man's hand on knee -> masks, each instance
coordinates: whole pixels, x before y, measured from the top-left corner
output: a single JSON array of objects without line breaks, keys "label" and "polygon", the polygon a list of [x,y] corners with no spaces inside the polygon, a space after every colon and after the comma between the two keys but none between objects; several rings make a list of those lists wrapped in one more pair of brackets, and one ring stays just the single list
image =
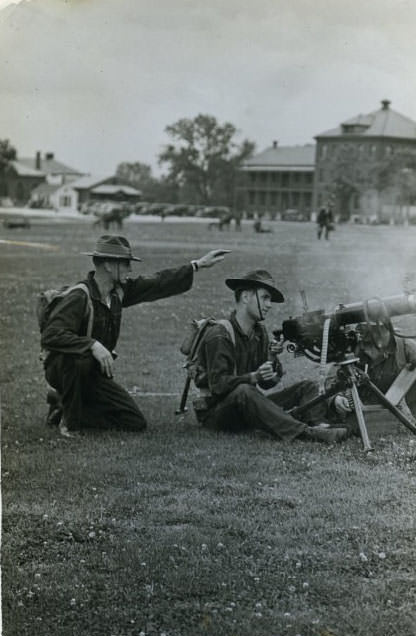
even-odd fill
[{"label": "man's hand on knee", "polygon": [[109,378],[113,378],[113,369],[114,361],[112,356],[110,352],[98,341],[94,341],[91,350],[93,356],[99,363],[102,374]]}]

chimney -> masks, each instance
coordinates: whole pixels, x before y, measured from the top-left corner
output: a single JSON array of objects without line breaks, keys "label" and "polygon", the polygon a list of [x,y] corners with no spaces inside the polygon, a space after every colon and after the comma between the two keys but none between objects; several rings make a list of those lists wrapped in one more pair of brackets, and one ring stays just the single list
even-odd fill
[{"label": "chimney", "polygon": [[381,101],[382,106],[382,110],[388,110],[391,103],[391,101],[386,99],[385,99]]},{"label": "chimney", "polygon": [[41,154],[38,150],[36,153],[35,162],[35,169],[37,170],[41,170]]},{"label": "chimney", "polygon": [[45,154],[45,160],[53,160],[54,158],[54,153],[49,152]]},{"label": "chimney", "polygon": [[278,141],[276,140],[274,140],[273,143],[273,148],[276,149],[278,145]]}]

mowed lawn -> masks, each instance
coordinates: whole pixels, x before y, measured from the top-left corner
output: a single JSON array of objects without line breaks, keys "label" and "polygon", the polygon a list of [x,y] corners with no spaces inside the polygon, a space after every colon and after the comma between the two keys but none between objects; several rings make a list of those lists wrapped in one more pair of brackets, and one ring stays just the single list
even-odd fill
[{"label": "mowed lawn", "polygon": [[[127,223],[123,231],[143,260],[134,271],[148,273],[185,262],[216,246],[232,249],[224,264],[197,274],[193,289],[184,295],[128,309],[124,313],[115,378],[130,390],[149,394],[138,398],[150,424],[146,433],[134,435],[121,432],[91,433],[69,441],[45,426],[45,384],[39,357],[39,336],[34,312],[35,296],[40,290],[78,281],[90,267],[90,259],[79,254],[92,249],[99,232],[87,222],[47,224],[44,220],[29,230],[1,230],[0,257],[1,310],[2,502],[2,587],[3,635],[8,636],[349,636],[411,636],[416,634],[416,543],[415,538],[416,438],[403,427],[401,434],[372,437],[375,452],[365,455],[359,437],[337,446],[307,443],[279,444],[261,435],[241,436],[216,435],[199,428],[191,411],[181,417],[174,414],[185,378],[179,348],[185,327],[193,317],[226,315],[233,305],[223,278],[259,267],[269,269],[288,302],[276,307],[269,328],[303,311],[300,290],[306,292],[309,308],[332,310],[339,304],[416,290],[416,228],[339,226],[329,242],[317,241],[313,224],[275,222],[272,234],[256,235],[249,224],[241,232],[210,230],[202,223]],[[317,365],[284,352],[285,384],[302,377],[317,377]],[[416,334],[415,317],[401,321]],[[40,245],[24,246],[26,240]]]}]

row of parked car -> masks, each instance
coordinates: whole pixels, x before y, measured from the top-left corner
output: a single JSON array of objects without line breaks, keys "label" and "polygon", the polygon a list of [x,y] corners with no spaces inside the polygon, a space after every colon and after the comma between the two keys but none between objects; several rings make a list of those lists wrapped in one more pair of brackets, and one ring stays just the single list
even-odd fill
[{"label": "row of parked car", "polygon": [[128,210],[128,213],[144,215],[179,216],[220,217],[230,213],[230,208],[223,206],[207,206],[203,207],[195,205],[141,202],[132,203],[126,202],[102,201],[88,201],[81,206],[80,211],[83,214],[92,214],[98,216],[108,213],[118,208]]}]

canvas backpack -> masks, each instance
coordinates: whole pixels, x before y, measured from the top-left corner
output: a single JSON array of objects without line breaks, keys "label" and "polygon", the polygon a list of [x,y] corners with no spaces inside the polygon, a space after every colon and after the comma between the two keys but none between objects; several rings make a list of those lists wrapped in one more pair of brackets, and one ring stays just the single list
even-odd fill
[{"label": "canvas backpack", "polygon": [[221,324],[226,330],[234,346],[235,346],[235,335],[233,327],[230,321],[226,319],[216,319],[212,317],[196,320],[192,320],[189,331],[186,335],[180,347],[180,352],[187,357],[183,366],[186,370],[187,374],[185,385],[182,394],[180,405],[176,413],[178,414],[186,411],[186,402],[191,382],[195,379],[197,373],[199,353],[209,329],[216,324]]},{"label": "canvas backpack", "polygon": [[93,321],[94,316],[93,307],[88,287],[85,283],[78,283],[72,286],[66,285],[58,290],[52,289],[43,291],[38,295],[36,303],[36,314],[40,332],[42,333],[47,325],[52,315],[59,305],[60,301],[72,291],[76,289],[81,289],[86,294],[87,300],[85,311],[85,317],[88,316],[88,321],[86,335],[90,337],[92,333]]},{"label": "canvas backpack", "polygon": [[209,328],[217,324],[224,326],[234,346],[235,346],[235,335],[234,330],[230,321],[226,319],[216,319],[212,317],[197,320],[193,320],[191,324],[189,333],[185,337],[180,348],[181,353],[187,357],[186,361],[184,365],[188,375],[191,379],[195,379],[196,372],[196,368],[198,361],[198,356],[199,352]]}]

